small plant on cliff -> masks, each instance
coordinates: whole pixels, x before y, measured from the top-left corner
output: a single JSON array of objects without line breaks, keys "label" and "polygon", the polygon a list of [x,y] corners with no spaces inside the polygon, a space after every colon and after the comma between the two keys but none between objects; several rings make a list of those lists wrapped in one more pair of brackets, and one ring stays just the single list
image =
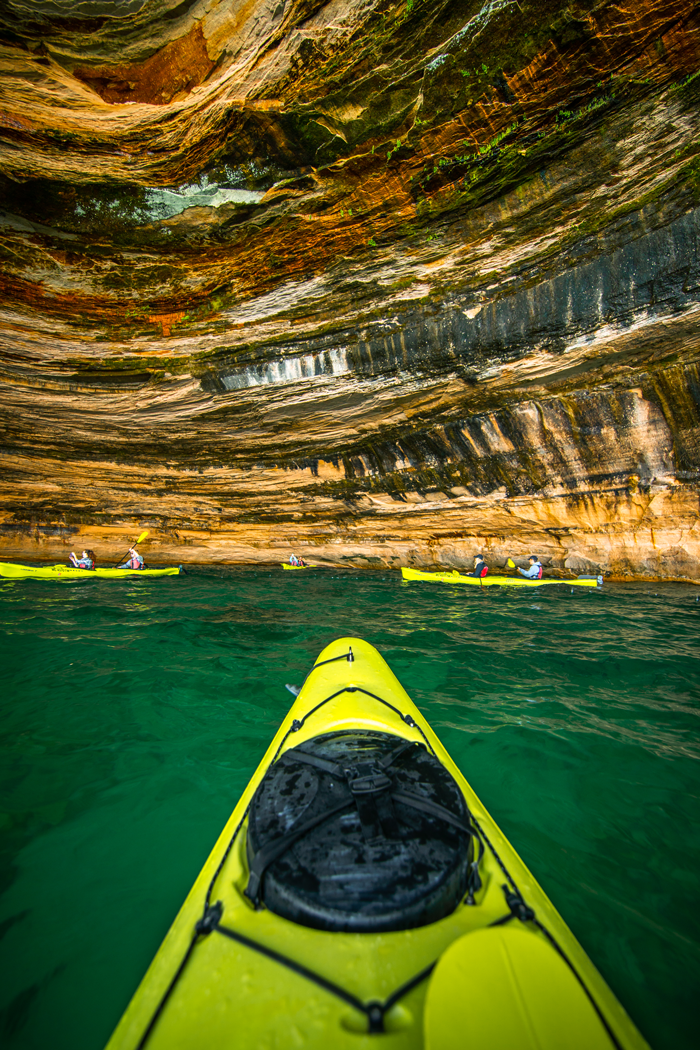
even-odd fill
[{"label": "small plant on cliff", "polygon": [[700,70],[697,70],[695,73],[689,74],[678,83],[672,84],[670,90],[674,92],[679,91],[688,87],[700,76]]},{"label": "small plant on cliff", "polygon": [[387,152],[387,162],[390,160],[394,153],[395,153],[400,149],[401,145],[401,139],[397,138],[395,146]]},{"label": "small plant on cliff", "polygon": [[700,157],[694,160],[683,169],[687,182],[693,190],[696,195],[700,195]]}]

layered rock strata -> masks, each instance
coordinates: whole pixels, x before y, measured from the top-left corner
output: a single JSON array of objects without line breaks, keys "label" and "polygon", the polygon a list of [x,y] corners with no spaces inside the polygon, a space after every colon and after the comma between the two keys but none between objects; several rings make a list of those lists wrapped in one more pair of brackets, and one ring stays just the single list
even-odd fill
[{"label": "layered rock strata", "polygon": [[152,560],[273,561],[296,551],[326,564],[462,566],[480,548],[494,564],[535,551],[554,569],[699,578],[700,410],[700,140],[700,5],[652,0],[633,4],[388,2],[175,4],[91,0],[76,11],[56,2],[10,0],[0,44],[0,168],[3,190],[0,526],[4,556],[55,557],[80,544],[118,552],[124,537],[149,527]]}]

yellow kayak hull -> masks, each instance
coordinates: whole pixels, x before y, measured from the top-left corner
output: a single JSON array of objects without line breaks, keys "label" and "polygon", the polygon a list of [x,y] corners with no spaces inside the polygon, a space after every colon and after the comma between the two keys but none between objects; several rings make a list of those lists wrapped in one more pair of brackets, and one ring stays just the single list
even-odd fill
[{"label": "yellow kayak hull", "polygon": [[401,568],[402,576],[404,580],[460,584],[482,587],[502,586],[509,587],[538,587],[552,585],[560,585],[586,587],[602,587],[603,580],[602,576],[593,577],[583,576],[573,579],[556,579],[552,578],[530,579],[492,575],[480,578],[460,574],[457,570],[432,572],[406,568]]},{"label": "yellow kayak hull", "polygon": [[[242,796],[107,1046],[111,1050],[267,1050],[297,1047],[312,1050],[446,1050],[474,1046],[484,1050],[649,1050],[644,1040],[528,869],[504,836],[378,652],[365,641],[345,637],[324,649]],[[327,932],[284,919],[264,907],[257,911],[243,892],[249,877],[246,847],[248,809],[267,770],[283,753],[324,733],[367,729],[426,745],[457,783],[486,847],[479,865],[482,883],[471,905],[462,901],[447,917],[416,928],[377,933]],[[514,919],[505,903],[506,878],[534,912],[536,921]],[[380,1003],[385,1028],[380,1038],[370,1030],[370,1016]],[[571,964],[565,963],[548,938],[552,937]]]},{"label": "yellow kayak hull", "polygon": [[309,569],[313,569],[319,566],[313,565],[304,565],[302,566],[292,565],[288,563],[281,563],[282,568],[287,571]]},{"label": "yellow kayak hull", "polygon": [[0,563],[0,578],[15,579],[38,579],[65,580],[98,578],[121,578],[131,576],[161,576],[178,575],[182,572],[181,567],[171,567],[160,569],[145,569],[141,570],[106,568],[98,568],[94,570],[87,570],[64,565],[42,566],[27,566],[10,563]]}]

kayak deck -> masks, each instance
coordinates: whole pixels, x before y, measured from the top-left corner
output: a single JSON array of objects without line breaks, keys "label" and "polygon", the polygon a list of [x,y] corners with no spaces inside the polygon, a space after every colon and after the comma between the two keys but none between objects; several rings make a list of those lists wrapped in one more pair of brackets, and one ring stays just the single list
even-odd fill
[{"label": "kayak deck", "polygon": [[305,565],[301,566],[297,565],[293,565],[285,562],[286,563],[281,563],[282,568],[289,571],[293,570],[312,569],[319,567],[314,565]]},{"label": "kayak deck", "polygon": [[[647,1045],[530,872],[504,836],[377,651],[361,640],[345,637],[324,649],[235,809],[113,1035],[107,1050],[181,1050],[303,1047],[307,1050],[457,1050],[468,1043],[489,1050],[644,1050]],[[264,906],[256,909],[244,892],[250,877],[247,838],[251,802],[268,769],[286,753],[321,736],[354,730],[386,733],[429,750],[456,781],[484,851],[478,862],[481,886],[444,918],[418,927],[387,932],[329,932],[287,920]],[[568,961],[564,960],[548,938],[553,938]]]},{"label": "kayak deck", "polygon": [[488,575],[482,578],[474,577],[461,574],[456,570],[431,572],[402,567],[401,571],[403,579],[414,581],[423,581],[470,585],[480,587],[500,586],[511,587],[538,587],[550,585],[561,585],[587,587],[602,587],[603,581],[602,576],[581,576],[574,579],[559,579],[551,578],[531,579],[493,575]]},{"label": "kayak deck", "polygon": [[182,567],[169,567],[161,569],[146,569],[140,570],[108,568],[97,568],[93,570],[82,569],[71,566],[60,565],[46,566],[27,566],[11,563],[0,563],[0,577],[10,579],[25,579],[30,578],[60,580],[99,578],[121,578],[131,576],[159,576],[178,575],[182,573]]}]

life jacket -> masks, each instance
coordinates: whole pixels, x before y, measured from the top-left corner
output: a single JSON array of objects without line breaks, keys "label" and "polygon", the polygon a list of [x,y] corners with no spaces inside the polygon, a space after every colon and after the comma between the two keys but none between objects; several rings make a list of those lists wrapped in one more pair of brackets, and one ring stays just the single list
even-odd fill
[{"label": "life jacket", "polygon": [[536,578],[540,579],[543,575],[543,567],[541,563],[537,563],[538,569],[538,573]]},{"label": "life jacket", "polygon": [[132,569],[139,569],[143,566],[138,556],[133,556],[127,563],[128,567]]},{"label": "life jacket", "polygon": [[488,568],[486,564],[484,563],[480,573],[480,578],[484,578],[486,576],[488,572]]}]

